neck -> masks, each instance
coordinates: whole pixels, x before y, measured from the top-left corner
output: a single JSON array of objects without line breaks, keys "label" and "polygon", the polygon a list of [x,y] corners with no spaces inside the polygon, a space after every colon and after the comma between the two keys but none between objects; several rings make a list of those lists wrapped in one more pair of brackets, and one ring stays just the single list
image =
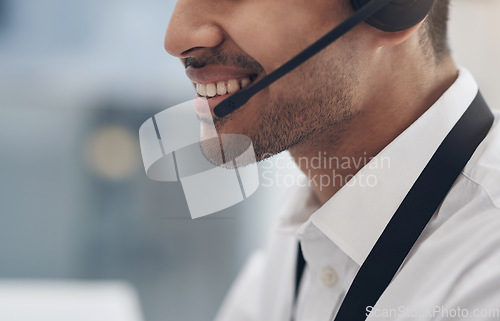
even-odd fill
[{"label": "neck", "polygon": [[450,57],[440,63],[438,67],[422,68],[422,64],[402,64],[396,73],[392,67],[385,70],[392,70],[390,74],[376,73],[379,80],[372,80],[371,84],[382,84],[366,90],[369,94],[365,96],[354,118],[340,131],[334,128],[312,138],[314,145],[310,141],[304,142],[290,149],[290,153],[298,166],[309,179],[314,192],[319,201],[323,204],[327,201],[351,179],[355,174],[435,103],[438,99],[453,83],[457,77],[458,71]]}]

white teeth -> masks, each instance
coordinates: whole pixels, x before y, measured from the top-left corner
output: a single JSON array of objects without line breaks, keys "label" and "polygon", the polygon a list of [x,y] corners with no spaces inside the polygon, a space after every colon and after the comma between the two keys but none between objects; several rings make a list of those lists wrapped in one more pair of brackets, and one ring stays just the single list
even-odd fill
[{"label": "white teeth", "polygon": [[224,82],[218,82],[217,85],[217,94],[220,95],[225,95],[227,92],[226,86]]},{"label": "white teeth", "polygon": [[210,97],[221,96],[237,92],[240,88],[244,88],[250,85],[252,81],[251,81],[249,77],[245,77],[239,81],[236,79],[232,79],[225,82],[223,81],[215,83],[201,84],[196,84],[196,91],[200,96],[207,97],[212,98]]},{"label": "white teeth", "polygon": [[207,94],[206,85],[204,84],[197,84],[197,93],[201,96],[207,96]]},{"label": "white teeth", "polygon": [[214,97],[217,93],[217,88],[215,84],[214,83],[210,83],[206,85],[207,96],[210,97]]},{"label": "white teeth", "polygon": [[247,78],[242,79],[241,82],[241,88],[244,88],[248,86],[251,82],[250,78],[247,77]]},{"label": "white teeth", "polygon": [[239,82],[235,79],[232,79],[228,81],[227,88],[228,93],[233,93],[239,90],[240,88]]}]

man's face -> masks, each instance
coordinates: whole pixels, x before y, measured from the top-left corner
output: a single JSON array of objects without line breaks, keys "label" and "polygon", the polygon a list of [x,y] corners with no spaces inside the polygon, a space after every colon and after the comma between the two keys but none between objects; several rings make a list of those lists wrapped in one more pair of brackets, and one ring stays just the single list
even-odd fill
[{"label": "man's face", "polygon": [[310,147],[321,141],[335,142],[342,131],[357,112],[354,108],[354,88],[359,80],[359,60],[355,32],[333,44],[299,67],[256,95],[246,104],[231,114],[223,118],[213,116],[213,107],[241,87],[255,83],[293,57],[341,22],[351,13],[347,0],[179,0],[170,22],[165,39],[165,48],[169,53],[182,59],[186,67],[186,72],[198,90],[198,95],[207,97],[218,132],[244,134],[252,139],[257,159],[259,160],[291,148]]}]

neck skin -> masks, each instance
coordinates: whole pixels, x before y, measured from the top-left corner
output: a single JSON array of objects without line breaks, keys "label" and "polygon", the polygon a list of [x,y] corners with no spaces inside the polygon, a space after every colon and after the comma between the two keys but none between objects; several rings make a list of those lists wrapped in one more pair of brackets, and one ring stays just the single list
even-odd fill
[{"label": "neck skin", "polygon": [[[443,58],[438,65],[430,64],[425,57],[411,57],[414,61],[408,62],[408,54],[405,61],[397,61],[397,56],[402,57],[401,53],[392,55],[386,53],[378,55],[380,60],[369,66],[376,66],[370,73],[366,78],[366,87],[361,87],[362,91],[367,93],[361,100],[359,111],[340,133],[338,129],[324,132],[321,136],[315,136],[312,141],[304,142],[290,149],[290,153],[299,167],[309,179],[314,192],[321,204],[325,203],[363,167],[369,159],[375,156],[407,128],[435,103],[442,94],[451,86],[458,76],[458,70],[450,57]],[[323,163],[318,166],[318,158],[322,161],[332,159],[337,160],[332,167]],[[330,179],[331,184],[324,184],[328,175]],[[344,157],[348,157],[352,161],[347,164]],[[342,166],[336,168],[337,163]],[[324,179],[322,184],[320,177]]]}]

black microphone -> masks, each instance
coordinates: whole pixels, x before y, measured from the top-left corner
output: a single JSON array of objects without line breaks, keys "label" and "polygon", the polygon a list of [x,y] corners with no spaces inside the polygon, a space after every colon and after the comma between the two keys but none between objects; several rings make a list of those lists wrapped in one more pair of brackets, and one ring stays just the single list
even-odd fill
[{"label": "black microphone", "polygon": [[214,114],[220,118],[227,116],[242,106],[252,97],[260,91],[293,70],[352,29],[359,24],[365,21],[389,4],[392,0],[372,0],[343,22],[296,56],[272,72],[250,87],[243,89],[235,93],[217,105],[214,110]]}]

